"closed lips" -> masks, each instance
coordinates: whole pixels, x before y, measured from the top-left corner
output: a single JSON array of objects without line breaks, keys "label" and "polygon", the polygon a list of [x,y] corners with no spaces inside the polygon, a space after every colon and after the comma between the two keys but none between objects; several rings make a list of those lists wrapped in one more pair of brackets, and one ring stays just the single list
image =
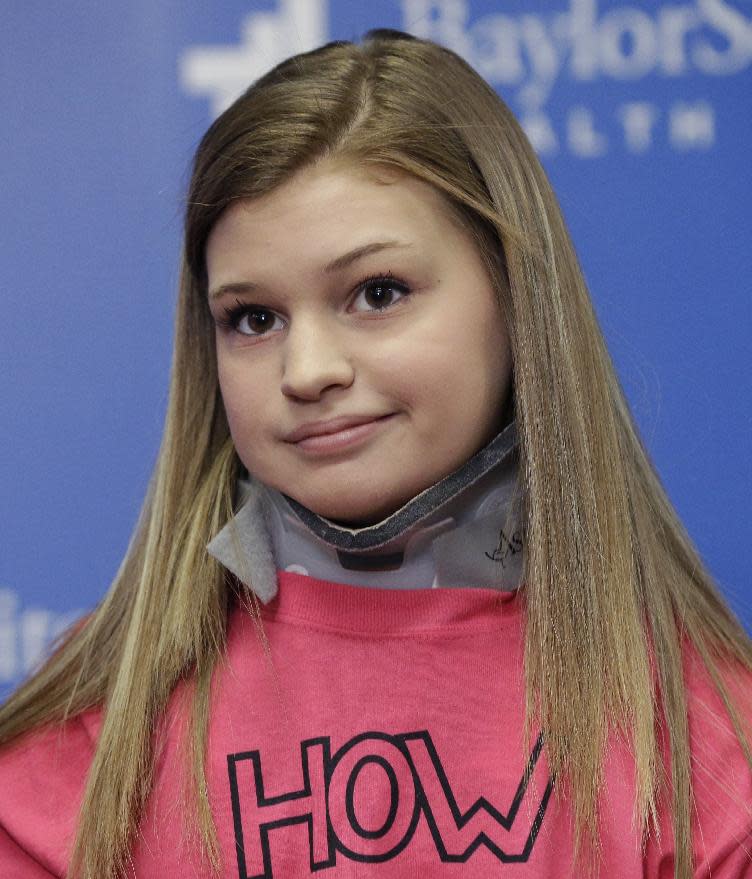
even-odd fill
[{"label": "closed lips", "polygon": [[325,421],[309,423],[301,426],[286,436],[285,441],[293,444],[309,437],[318,436],[335,433],[356,426],[389,417],[389,415],[364,415],[362,416],[345,416]]}]

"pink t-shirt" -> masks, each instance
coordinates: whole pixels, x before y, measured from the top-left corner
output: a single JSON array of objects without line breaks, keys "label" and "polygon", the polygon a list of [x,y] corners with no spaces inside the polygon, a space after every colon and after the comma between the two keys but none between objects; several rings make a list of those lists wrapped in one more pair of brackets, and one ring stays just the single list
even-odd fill
[{"label": "pink t-shirt", "polygon": [[[209,792],[227,877],[278,879],[365,877],[486,879],[492,876],[534,879],[580,875],[572,863],[571,814],[550,778],[543,739],[523,743],[523,605],[518,594],[471,588],[402,590],[350,586],[281,571],[279,594],[261,611],[272,659],[267,659],[252,619],[239,609],[231,616],[227,657],[215,673],[207,768]],[[38,732],[0,753],[0,876],[4,879],[64,876],[83,786],[100,720],[92,711],[60,729]],[[694,833],[696,877],[732,879],[752,876],[752,777],[721,706],[697,661],[686,658],[696,806]],[[651,838],[644,852],[633,830],[634,779],[628,750],[614,740],[609,747],[602,810],[600,877],[659,879],[674,877],[669,824],[665,821],[661,842]],[[179,769],[183,768],[174,724],[168,723],[169,737],[157,760],[154,790],[132,854],[136,877],[208,876],[184,832]],[[171,720],[179,713],[183,692],[178,689],[170,706]]]}]

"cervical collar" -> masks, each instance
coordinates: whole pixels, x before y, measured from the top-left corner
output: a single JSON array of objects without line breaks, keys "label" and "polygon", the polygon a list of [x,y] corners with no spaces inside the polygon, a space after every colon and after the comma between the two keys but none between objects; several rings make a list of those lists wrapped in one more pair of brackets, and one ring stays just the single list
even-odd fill
[{"label": "cervical collar", "polygon": [[267,602],[276,592],[276,569],[283,569],[330,581],[384,588],[483,587],[510,590],[518,586],[522,570],[523,544],[517,474],[517,436],[513,422],[460,468],[429,487],[379,523],[359,528],[344,527],[316,514],[293,499],[250,478],[238,482],[242,507],[208,545],[207,550]]}]

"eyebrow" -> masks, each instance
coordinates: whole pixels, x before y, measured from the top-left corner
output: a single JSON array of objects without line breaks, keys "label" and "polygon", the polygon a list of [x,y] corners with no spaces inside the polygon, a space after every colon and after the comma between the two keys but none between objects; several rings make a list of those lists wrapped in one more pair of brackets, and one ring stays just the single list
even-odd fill
[{"label": "eyebrow", "polygon": [[[322,274],[328,275],[341,272],[360,259],[387,249],[402,249],[411,248],[411,244],[394,240],[386,240],[367,243],[357,247],[334,259],[323,268]],[[209,298],[212,300],[229,293],[246,294],[258,289],[261,286],[247,280],[220,285],[209,293]]]}]

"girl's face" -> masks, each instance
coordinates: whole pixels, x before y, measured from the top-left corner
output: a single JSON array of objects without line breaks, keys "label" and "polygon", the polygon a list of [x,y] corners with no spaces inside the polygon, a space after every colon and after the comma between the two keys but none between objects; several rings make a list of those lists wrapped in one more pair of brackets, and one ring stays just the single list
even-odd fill
[{"label": "girl's face", "polygon": [[242,462],[254,476],[328,519],[359,526],[379,521],[459,466],[497,434],[510,387],[511,357],[506,324],[475,244],[451,217],[442,196],[426,183],[395,171],[379,175],[327,162],[302,170],[282,186],[259,199],[238,201],[224,212],[210,234],[206,252],[210,306],[215,321],[219,381],[233,441]]}]

